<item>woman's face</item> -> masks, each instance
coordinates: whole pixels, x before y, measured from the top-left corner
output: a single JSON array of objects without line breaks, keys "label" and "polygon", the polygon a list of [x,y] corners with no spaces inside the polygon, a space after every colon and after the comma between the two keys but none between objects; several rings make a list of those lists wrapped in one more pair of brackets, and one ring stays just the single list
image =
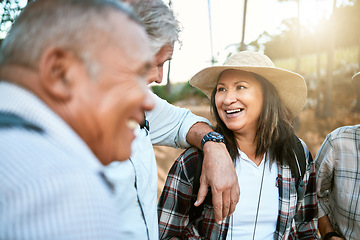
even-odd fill
[{"label": "woman's face", "polygon": [[257,130],[258,122],[263,106],[263,91],[260,83],[251,73],[235,70],[227,70],[222,73],[216,86],[215,103],[219,116],[226,126],[235,133],[244,134],[251,134],[255,135]]}]

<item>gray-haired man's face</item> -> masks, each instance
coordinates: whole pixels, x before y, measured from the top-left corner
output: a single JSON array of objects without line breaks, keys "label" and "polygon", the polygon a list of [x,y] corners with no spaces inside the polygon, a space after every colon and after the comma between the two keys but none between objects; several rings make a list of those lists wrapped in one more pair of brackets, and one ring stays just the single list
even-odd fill
[{"label": "gray-haired man's face", "polygon": [[162,82],[163,76],[163,66],[166,61],[171,60],[173,53],[174,48],[174,44],[166,44],[155,54],[152,68],[150,72],[147,81],[148,79],[148,84],[155,82],[159,84],[160,83]]}]

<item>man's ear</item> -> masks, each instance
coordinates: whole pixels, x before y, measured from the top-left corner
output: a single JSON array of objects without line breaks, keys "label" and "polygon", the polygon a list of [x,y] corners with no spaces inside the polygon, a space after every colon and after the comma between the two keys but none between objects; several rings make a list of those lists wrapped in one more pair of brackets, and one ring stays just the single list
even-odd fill
[{"label": "man's ear", "polygon": [[39,69],[40,81],[46,93],[51,97],[61,101],[65,101],[71,99],[71,82],[67,78],[67,74],[70,69],[71,63],[74,59],[74,55],[68,51],[63,49],[53,47],[55,48],[50,48],[45,51],[40,60]]}]

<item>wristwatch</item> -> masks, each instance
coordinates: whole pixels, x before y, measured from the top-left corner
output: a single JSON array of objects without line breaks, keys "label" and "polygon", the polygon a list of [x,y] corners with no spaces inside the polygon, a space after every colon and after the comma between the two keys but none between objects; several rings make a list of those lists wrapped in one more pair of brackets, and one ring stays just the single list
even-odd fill
[{"label": "wristwatch", "polygon": [[223,135],[219,133],[215,132],[210,132],[206,134],[203,138],[201,142],[201,148],[202,150],[204,145],[207,141],[220,142],[225,143],[225,140]]}]

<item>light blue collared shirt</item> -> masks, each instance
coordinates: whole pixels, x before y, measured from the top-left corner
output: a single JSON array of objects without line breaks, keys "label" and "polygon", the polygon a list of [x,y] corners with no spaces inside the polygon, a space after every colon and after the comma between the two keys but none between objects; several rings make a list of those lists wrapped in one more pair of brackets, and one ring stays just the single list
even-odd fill
[{"label": "light blue collared shirt", "polygon": [[[120,163],[116,162],[109,165],[106,170],[106,175],[109,180],[113,182],[116,190],[117,199],[120,206],[128,206],[122,213],[122,218],[128,221],[126,235],[126,239],[137,240],[158,240],[157,194],[158,182],[157,166],[154,152],[153,145],[167,146],[181,148],[185,148],[190,146],[186,140],[186,136],[190,128],[197,122],[205,122],[210,123],[207,119],[194,115],[187,109],[177,107],[170,104],[164,100],[151,93],[155,101],[155,106],[153,110],[146,113],[146,118],[149,122],[149,132],[145,129],[138,129],[136,138],[132,145],[132,154],[129,161]],[[169,159],[170,162],[176,159]]]},{"label": "light blue collared shirt", "polygon": [[103,166],[84,142],[65,122],[38,98],[30,92],[12,84],[0,81],[0,111],[15,114],[42,128],[45,132],[41,133],[21,128],[0,128],[0,239],[64,239],[68,240],[93,239],[124,239],[121,235],[120,227],[124,222],[119,216],[119,209],[116,205],[112,190],[102,173]]}]

